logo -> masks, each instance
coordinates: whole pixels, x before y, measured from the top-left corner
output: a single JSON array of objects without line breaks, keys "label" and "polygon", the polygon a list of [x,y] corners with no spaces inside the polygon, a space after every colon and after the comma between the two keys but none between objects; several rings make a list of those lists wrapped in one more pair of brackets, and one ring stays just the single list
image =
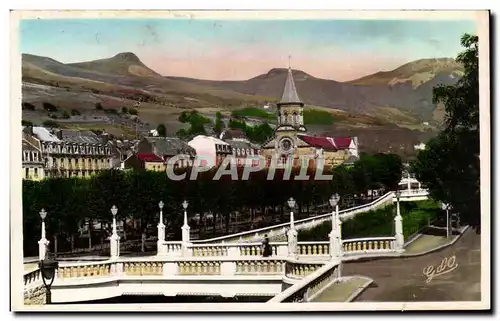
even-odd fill
[{"label": "logo", "polygon": [[427,278],[426,283],[429,283],[437,276],[443,275],[453,271],[454,270],[458,267],[458,263],[456,263],[456,259],[455,255],[450,257],[444,258],[441,262],[436,268],[432,265],[428,266],[423,269],[423,273]]}]

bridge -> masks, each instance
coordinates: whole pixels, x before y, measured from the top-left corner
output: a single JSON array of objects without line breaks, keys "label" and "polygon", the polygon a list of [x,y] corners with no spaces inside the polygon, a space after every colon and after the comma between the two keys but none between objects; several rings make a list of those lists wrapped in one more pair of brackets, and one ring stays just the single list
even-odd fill
[{"label": "bridge", "polygon": [[[116,220],[113,218],[113,234],[110,238],[111,257],[89,261],[60,262],[52,286],[52,303],[66,303],[104,299],[126,295],[158,295],[171,296],[194,295],[231,297],[250,296],[272,297],[269,302],[308,302],[341,277],[343,263],[366,258],[401,256],[405,250],[398,202],[395,223],[395,235],[341,240],[341,222],[357,215],[397,201],[394,192],[389,192],[371,203],[339,211],[337,205],[331,213],[294,221],[292,211],[290,223],[204,240],[190,241],[186,210],[182,230],[182,241],[165,241],[164,226],[161,218],[158,227],[157,255],[138,257],[120,257],[120,239],[116,231]],[[24,273],[24,292],[26,304],[44,304],[45,292],[40,269],[36,268]],[[332,221],[332,230],[327,241],[297,242],[297,231],[314,227],[328,220]],[[401,192],[399,201],[409,201],[427,198],[427,190],[406,190]],[[261,244],[266,234],[271,240],[270,245],[272,252],[271,257],[263,257]],[[40,258],[45,257],[48,241],[44,239],[44,224],[42,224],[42,239],[40,243]],[[116,208],[111,211],[116,216]]]}]

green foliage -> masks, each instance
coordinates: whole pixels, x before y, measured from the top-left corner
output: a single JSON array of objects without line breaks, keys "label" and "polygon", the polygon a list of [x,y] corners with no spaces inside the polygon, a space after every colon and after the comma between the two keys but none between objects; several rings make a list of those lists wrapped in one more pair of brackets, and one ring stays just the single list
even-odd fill
[{"label": "green foliage", "polygon": [[82,114],[77,110],[75,109],[71,109],[71,115],[75,116],[80,115]]},{"label": "green foliage", "polygon": [[138,110],[134,108],[129,108],[128,111],[129,114],[132,115],[138,115]]},{"label": "green foliage", "polygon": [[157,127],[157,131],[159,136],[161,137],[165,137],[167,136],[167,132],[166,128],[164,124],[159,124]]},{"label": "green foliage", "polygon": [[[383,208],[358,214],[354,218],[343,221],[342,228],[342,239],[347,239],[369,237],[394,236],[394,220],[396,209],[396,205],[390,205]],[[421,201],[417,202],[400,202],[400,209],[403,219],[403,233],[405,240],[410,236],[425,227],[428,223],[435,220],[440,210],[438,204],[432,201]],[[298,241],[323,241],[328,240],[328,235],[331,231],[331,221],[327,221],[313,228],[306,230],[299,230]]]},{"label": "green foliage", "polygon": [[128,109],[126,107],[122,107],[121,111],[123,114],[127,114],[128,113]]},{"label": "green foliage", "polygon": [[21,120],[21,125],[24,126],[33,126],[33,123],[31,121],[25,120]]},{"label": "green foliage", "polygon": [[118,110],[113,108],[106,108],[108,109],[104,109],[104,111],[105,113],[117,115],[118,114]]},{"label": "green foliage", "polygon": [[45,127],[51,127],[55,128],[59,127],[59,124],[56,122],[52,120],[47,120],[42,123],[42,125]]},{"label": "green foliage", "polygon": [[306,109],[303,111],[303,115],[304,123],[307,124],[330,125],[334,123],[335,118],[334,117],[330,112],[321,110],[313,109]]},{"label": "green foliage", "polygon": [[62,113],[62,116],[60,116],[64,119],[69,119],[70,117],[70,115],[68,111],[64,110]]},{"label": "green foliage", "polygon": [[224,128],[224,123],[222,121],[222,114],[219,112],[216,113],[216,118],[214,126],[214,131],[218,134],[220,134]]},{"label": "green foliage", "polygon": [[35,106],[32,104],[27,102],[23,102],[22,105],[22,109],[27,110],[33,110],[31,111],[35,110]]},{"label": "green foliage", "polygon": [[103,110],[103,107],[101,103],[99,102],[98,101],[95,105],[95,109],[98,110]]},{"label": "green foliage", "polygon": [[46,111],[53,112],[57,111],[59,109],[56,106],[51,103],[47,102],[43,102],[43,107]]},{"label": "green foliage", "polygon": [[58,116],[55,114],[50,114],[50,116],[49,117],[53,119],[58,119]]},{"label": "green foliage", "polygon": [[201,115],[196,111],[189,112],[182,112],[179,117],[178,120],[183,123],[189,123],[191,128],[187,129],[182,129],[177,132],[177,136],[181,138],[186,139],[198,135],[202,135],[206,134],[205,128],[205,124],[210,124],[211,120]]},{"label": "green foliage", "polygon": [[274,135],[274,131],[268,123],[264,123],[259,125],[254,126],[250,126],[246,125],[245,121],[232,119],[229,122],[229,128],[234,129],[240,129],[244,131],[248,139],[253,142],[262,144]]},{"label": "green foliage", "polygon": [[465,50],[459,54],[456,60],[464,65],[464,76],[454,85],[440,85],[434,88],[433,93],[434,103],[442,103],[445,107],[445,128],[438,136],[427,142],[425,150],[419,152],[411,167],[411,171],[415,173],[416,177],[429,191],[431,197],[435,200],[451,204],[454,211],[459,212],[462,222],[476,227],[480,226],[480,178],[479,139],[479,102],[478,59],[478,37],[466,34],[461,38],[461,43]]},{"label": "green foliage", "polygon": [[262,109],[253,107],[248,107],[239,110],[235,110],[231,113],[233,117],[249,117],[266,119],[273,120],[277,117],[273,114],[271,114]]}]

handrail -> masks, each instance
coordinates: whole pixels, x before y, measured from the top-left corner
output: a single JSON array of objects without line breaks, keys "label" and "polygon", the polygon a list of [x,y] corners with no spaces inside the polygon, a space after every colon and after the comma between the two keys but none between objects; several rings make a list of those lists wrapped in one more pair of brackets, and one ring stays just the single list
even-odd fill
[{"label": "handrail", "polygon": [[284,291],[272,298],[266,303],[280,303],[286,300],[298,292],[299,292],[309,285],[312,282],[326,273],[327,273],[333,268],[339,266],[340,262],[338,261],[330,261],[317,270],[302,279]]},{"label": "handrail", "polygon": [[[219,241],[227,239],[246,236],[257,233],[285,227],[289,226],[291,224],[288,222],[280,224],[266,227],[237,233],[229,235],[217,237],[209,239],[201,240],[194,240],[191,242],[195,244],[198,243]],[[394,196],[394,192],[391,191],[370,203],[342,210],[339,211],[339,214],[347,214],[354,211],[372,206],[383,202],[387,199]],[[331,214],[331,212],[323,214],[295,221],[296,228],[301,223],[311,222],[320,219],[329,217]]]}]

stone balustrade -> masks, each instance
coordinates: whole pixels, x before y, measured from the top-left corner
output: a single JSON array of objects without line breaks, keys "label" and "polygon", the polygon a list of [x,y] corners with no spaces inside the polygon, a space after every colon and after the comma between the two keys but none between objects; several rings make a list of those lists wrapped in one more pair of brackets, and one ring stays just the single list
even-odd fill
[{"label": "stone balustrade", "polygon": [[269,300],[268,303],[292,302],[297,303],[306,302],[310,300],[320,293],[337,279],[340,277],[340,261],[330,261],[314,271],[281,293]]},{"label": "stone balustrade", "polygon": [[[191,242],[194,244],[198,244],[219,243],[223,241],[227,243],[232,242],[237,242],[241,243],[245,242],[261,242],[266,234],[267,234],[270,239],[275,239],[286,234],[286,232],[290,225],[290,223],[285,223],[258,229],[204,240],[196,240]],[[392,203],[394,196],[394,192],[389,192],[370,203],[339,211],[339,214],[342,219],[347,219],[361,213],[376,209],[381,206],[387,203]],[[331,213],[326,213],[321,215],[295,221],[295,227],[297,230],[304,229],[309,229],[331,219]]]},{"label": "stone balustrade", "polygon": [[297,254],[303,256],[328,256],[329,254],[329,248],[330,246],[328,241],[324,241],[320,242],[318,241],[314,241],[312,242],[298,242],[297,250]]},{"label": "stone balustrade", "polygon": [[345,255],[365,253],[376,252],[391,252],[396,251],[395,241],[395,237],[374,237],[370,238],[362,238],[343,240],[342,242],[343,254]]},{"label": "stone balustrade", "polygon": [[311,263],[296,261],[287,261],[285,267],[285,274],[287,278],[291,278],[295,279],[300,278],[307,276],[323,266],[325,264],[323,263]]},{"label": "stone balustrade", "polygon": [[40,270],[37,268],[34,270],[24,274],[24,285],[25,289],[27,287],[35,286],[43,282],[41,278],[42,278]]}]

